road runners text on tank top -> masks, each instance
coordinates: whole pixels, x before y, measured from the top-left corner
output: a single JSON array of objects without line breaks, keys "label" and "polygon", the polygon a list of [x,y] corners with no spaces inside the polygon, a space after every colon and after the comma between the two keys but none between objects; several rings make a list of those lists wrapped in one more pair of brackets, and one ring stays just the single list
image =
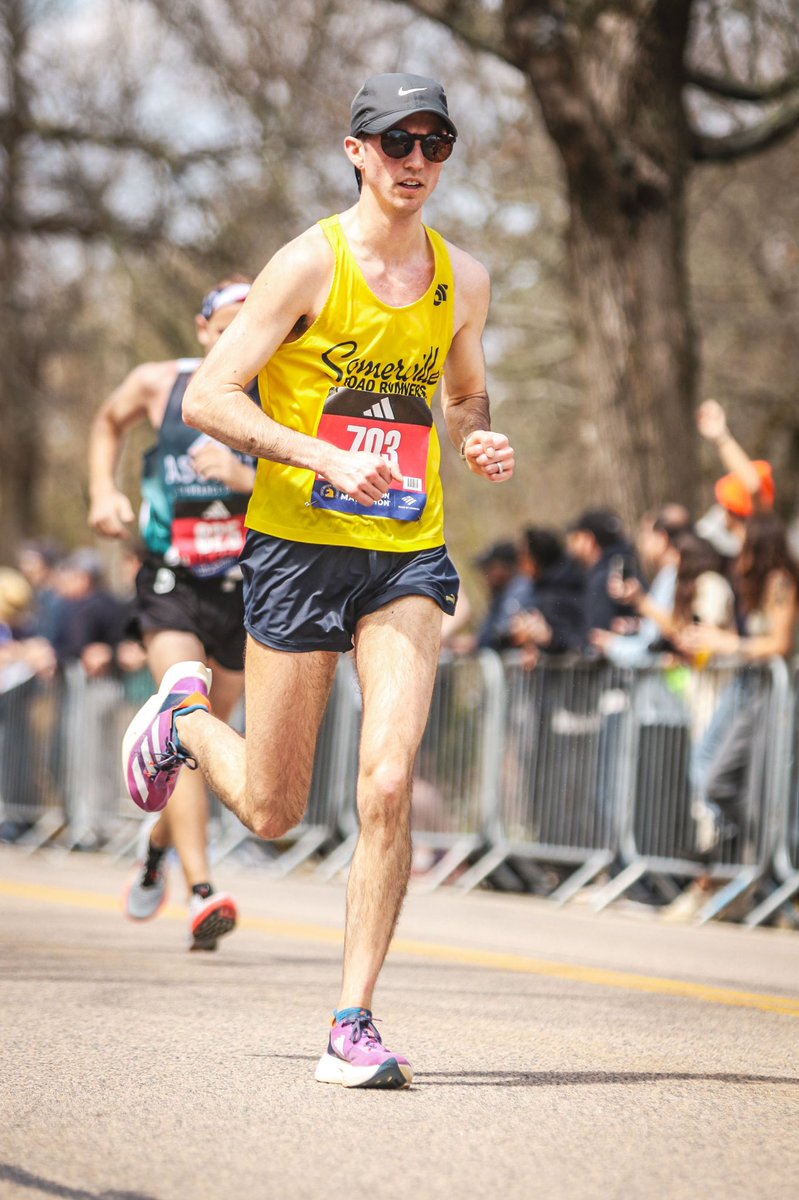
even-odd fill
[{"label": "road runners text on tank top", "polygon": [[[156,445],[145,454],[142,482],[141,534],[148,549],[163,560],[167,567],[183,567],[199,578],[208,578],[226,573],[236,566],[245,539],[245,515],[250,494],[235,492],[219,481],[203,478],[194,469],[190,452],[213,439],[184,424],[182,417],[182,400],[190,379],[200,364],[200,359],[183,359],[178,362],[178,374],[170,393]],[[254,458],[235,452],[242,462],[255,466]]]},{"label": "road runners text on tank top", "polygon": [[371,290],[348,244],[337,215],[319,222],[335,254],[335,271],[329,295],[317,319],[297,340],[281,345],[258,376],[262,408],[280,424],[320,438],[346,450],[379,453],[399,466],[403,482],[392,480],[389,491],[371,507],[359,503],[310,470],[260,459],[246,526],[270,535],[300,542],[346,546],[391,552],[429,549],[444,544],[442,487],[439,475],[440,447],[432,416],[432,397],[440,381],[453,334],[454,288],[452,266],[443,238],[433,230],[425,229],[435,256],[434,279],[422,298],[400,308],[386,304]]}]

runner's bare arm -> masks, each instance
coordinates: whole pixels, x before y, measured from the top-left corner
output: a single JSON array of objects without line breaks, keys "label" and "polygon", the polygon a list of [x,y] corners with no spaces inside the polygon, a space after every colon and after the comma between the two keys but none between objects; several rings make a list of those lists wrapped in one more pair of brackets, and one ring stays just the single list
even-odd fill
[{"label": "runner's bare arm", "polygon": [[397,468],[378,455],[342,450],[321,440],[283,426],[253,404],[244,390],[303,318],[312,321],[320,311],[329,290],[333,269],[333,254],[322,231],[315,226],[277,252],[258,277],[239,314],[212,349],[192,379],[182,403],[185,422],[250,455],[318,472],[337,488],[364,504],[372,504],[387,492],[392,478],[401,478]]},{"label": "runner's bare arm", "polygon": [[88,522],[95,531],[105,536],[119,538],[129,538],[127,526],[135,517],[128,497],[117,488],[115,474],[126,435],[130,429],[148,418],[155,427],[160,424],[177,368],[175,361],[143,363],[128,374],[121,385],[115,389],[99,408],[91,425],[88,448],[90,505]]},{"label": "runner's bare arm", "polygon": [[450,438],[459,449],[470,470],[487,478],[492,482],[504,482],[512,476],[515,463],[513,451],[506,435],[490,431],[490,416],[482,338],[490,297],[489,279],[486,270],[468,255],[450,246],[455,280],[455,332],[445,367],[442,391],[442,405]]}]

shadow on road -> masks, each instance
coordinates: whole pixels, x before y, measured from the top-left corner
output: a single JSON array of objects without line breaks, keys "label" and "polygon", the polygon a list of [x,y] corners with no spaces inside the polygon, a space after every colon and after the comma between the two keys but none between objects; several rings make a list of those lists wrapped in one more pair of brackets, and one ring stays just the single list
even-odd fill
[{"label": "shadow on road", "polygon": [[61,1197],[67,1200],[156,1200],[156,1198],[140,1192],[109,1190],[101,1192],[88,1191],[84,1189],[69,1187],[33,1174],[23,1169],[6,1164],[0,1164],[0,1180],[49,1196]]},{"label": "shadow on road", "polygon": [[[667,1082],[703,1082],[754,1085],[799,1085],[799,1078],[731,1073],[655,1072],[624,1072],[590,1071],[586,1072],[526,1071],[449,1071],[445,1072],[425,1071],[414,1077],[414,1087],[534,1087],[628,1085]],[[318,1056],[286,1053],[261,1053],[253,1057],[316,1062]]]},{"label": "shadow on road", "polygon": [[744,1084],[799,1085],[799,1078],[720,1073],[658,1072],[562,1072],[480,1071],[476,1072],[423,1072],[414,1079],[414,1086],[531,1087],[622,1085],[681,1081]]}]

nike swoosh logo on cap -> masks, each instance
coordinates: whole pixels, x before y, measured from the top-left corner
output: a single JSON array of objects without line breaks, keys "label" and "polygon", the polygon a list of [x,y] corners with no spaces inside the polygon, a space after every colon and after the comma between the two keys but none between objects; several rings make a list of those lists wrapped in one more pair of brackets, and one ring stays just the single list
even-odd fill
[{"label": "nike swoosh logo on cap", "polygon": [[398,95],[401,97],[411,94],[415,92],[419,92],[427,90],[425,87],[414,88],[410,89],[405,89],[401,87],[398,90]]}]

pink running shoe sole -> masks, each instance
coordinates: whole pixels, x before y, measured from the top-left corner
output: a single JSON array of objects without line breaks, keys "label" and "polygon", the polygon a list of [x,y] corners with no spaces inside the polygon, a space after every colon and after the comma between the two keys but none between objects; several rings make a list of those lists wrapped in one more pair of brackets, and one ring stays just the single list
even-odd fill
[{"label": "pink running shoe sole", "polygon": [[361,1007],[351,1007],[335,1013],[329,1034],[327,1051],[319,1061],[315,1073],[316,1082],[335,1083],[348,1087],[394,1090],[407,1088],[413,1080],[412,1068],[406,1057],[392,1052],[383,1044],[371,1010]]},{"label": "pink running shoe sole", "polygon": [[356,1066],[326,1052],[320,1060],[315,1071],[315,1081],[326,1083],[335,1083],[346,1087],[379,1088],[386,1090],[399,1090],[409,1087],[413,1079],[413,1074],[410,1064],[399,1062],[391,1057],[379,1065]]},{"label": "pink running shoe sole", "polygon": [[[156,694],[147,701],[132,719],[123,738],[121,760],[122,770],[130,796],[137,805],[146,811],[159,811],[165,807],[177,781],[178,769],[155,782],[147,779],[141,759],[141,752],[150,730],[158,717],[163,705],[178,684],[185,683],[194,685],[198,682],[204,684],[206,695],[211,689],[212,672],[201,662],[182,662],[168,669]],[[196,687],[192,685],[184,694],[189,695]]]}]

